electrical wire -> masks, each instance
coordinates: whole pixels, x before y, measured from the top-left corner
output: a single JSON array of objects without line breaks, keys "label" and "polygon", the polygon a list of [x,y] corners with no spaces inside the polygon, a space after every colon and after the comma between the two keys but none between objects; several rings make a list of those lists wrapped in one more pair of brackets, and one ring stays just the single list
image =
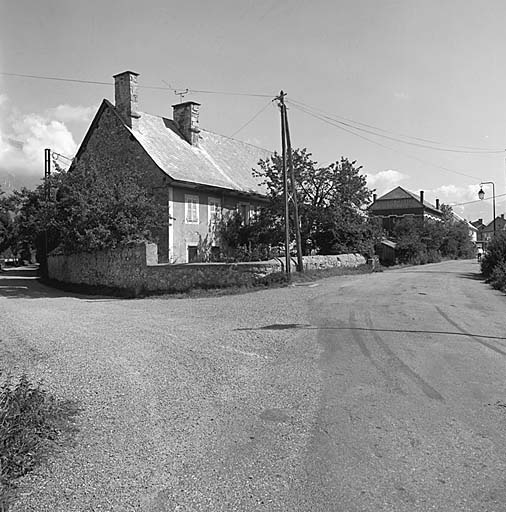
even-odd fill
[{"label": "electrical wire", "polygon": [[[432,146],[427,144],[423,144],[416,142],[406,141],[392,136],[374,132],[374,131],[356,126],[346,122],[340,121],[333,117],[326,114],[317,114],[324,118],[338,124],[349,128],[393,141],[426,149],[448,152],[474,154],[504,154],[505,150],[503,149],[491,150],[483,148],[479,149],[455,149]],[[305,107],[299,106],[299,108],[305,108],[306,112],[308,113],[313,111],[312,107]],[[292,106],[297,106],[293,101],[287,100]]]},{"label": "electrical wire", "polygon": [[229,136],[232,138],[236,135],[246,127],[252,122],[272,104],[272,101],[270,101],[265,105],[252,117],[238,129],[232,134]]},{"label": "electrical wire", "polygon": [[351,134],[362,139],[386,149],[393,151],[424,164],[455,174],[467,177],[477,181],[481,179],[475,176],[461,172],[442,166],[433,163],[392,147],[386,145],[355,132],[323,117],[309,111],[292,103],[291,102],[292,107],[304,113]]},{"label": "electrical wire", "polygon": [[[474,200],[466,202],[456,204],[452,204],[449,206],[462,206],[470,204],[477,203],[484,201],[489,201],[494,199],[493,195],[492,197],[488,197],[483,199]],[[495,199],[503,197],[506,197],[506,193],[504,194],[497,195],[496,194]]]},{"label": "electrical wire", "polygon": [[[425,145],[421,145],[397,139],[399,137],[424,142],[428,144],[446,146],[446,148],[437,148],[431,147],[429,148],[444,151],[448,151],[470,153],[489,153],[491,154],[504,153],[506,149],[497,147],[494,148],[490,147],[487,148],[474,146],[452,145],[428,139],[398,133],[368,124],[357,121],[352,119],[337,115],[331,115],[320,109],[311,106],[297,100],[287,99],[287,102],[304,107],[309,110],[317,112],[337,122],[341,123],[340,118],[353,124],[342,123],[361,131],[360,126],[364,126],[373,130],[379,131],[390,135],[391,137],[385,137],[398,142],[416,145],[422,147],[428,147]],[[362,130],[377,136],[383,135],[367,130]],[[448,146],[452,146],[459,149],[448,148]],[[462,150],[470,150],[468,151],[460,151]]]},{"label": "electrical wire", "polygon": [[[37,75],[20,74],[14,73],[0,72],[1,75],[7,76],[28,78],[44,80],[49,80],[85,84],[104,85],[111,86],[111,82],[106,82],[86,80],[75,79],[59,77],[53,77]],[[188,88],[188,92],[202,94],[213,94],[230,95],[254,97],[259,97],[272,98],[273,94],[265,94],[251,93],[227,91],[217,91],[193,89]],[[169,86],[164,86],[138,85],[139,88],[157,90],[165,90],[169,89],[173,91],[177,90]]]}]

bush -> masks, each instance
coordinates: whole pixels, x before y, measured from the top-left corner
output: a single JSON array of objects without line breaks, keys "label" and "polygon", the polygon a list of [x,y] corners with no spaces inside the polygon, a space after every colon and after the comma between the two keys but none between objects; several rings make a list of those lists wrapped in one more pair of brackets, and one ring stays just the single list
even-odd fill
[{"label": "bush", "polygon": [[30,471],[40,462],[50,446],[55,444],[61,437],[63,433],[75,430],[71,423],[71,418],[78,413],[78,408],[71,402],[66,401],[61,402],[44,390],[41,383],[32,384],[24,374],[18,379],[3,376],[3,382],[0,386],[0,511],[5,512],[13,498],[15,487],[15,480],[21,477]]},{"label": "bush", "polygon": [[494,267],[491,276],[489,280],[492,286],[496,289],[506,292],[506,262],[503,262]]},{"label": "bush", "polygon": [[490,279],[495,268],[506,261],[506,232],[502,232],[497,234],[488,245],[486,253],[481,263],[481,271],[486,279]]}]

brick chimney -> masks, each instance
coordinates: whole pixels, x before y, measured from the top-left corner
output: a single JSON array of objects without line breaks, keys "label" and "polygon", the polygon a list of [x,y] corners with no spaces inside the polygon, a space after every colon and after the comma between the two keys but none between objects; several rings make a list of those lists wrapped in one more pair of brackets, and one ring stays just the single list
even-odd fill
[{"label": "brick chimney", "polygon": [[137,78],[140,74],[130,71],[126,71],[114,76],[115,84],[115,106],[117,111],[127,126],[133,129],[137,129],[138,120],[141,116],[138,112],[138,97],[137,88],[138,90]]},{"label": "brick chimney", "polygon": [[420,192],[420,201],[422,204],[423,206],[424,200],[424,192],[422,189]]},{"label": "brick chimney", "polygon": [[199,114],[200,104],[192,101],[172,105],[173,109],[173,118],[186,141],[193,146],[198,146],[200,129],[199,128]]},{"label": "brick chimney", "polygon": [[438,198],[436,198],[436,205],[435,205],[437,210],[441,209],[440,208],[440,202]]}]

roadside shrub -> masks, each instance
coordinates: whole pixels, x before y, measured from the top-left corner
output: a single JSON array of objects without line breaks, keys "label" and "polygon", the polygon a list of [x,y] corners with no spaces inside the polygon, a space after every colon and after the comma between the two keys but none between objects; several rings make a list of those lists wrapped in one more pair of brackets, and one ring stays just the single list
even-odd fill
[{"label": "roadside shrub", "polygon": [[489,280],[492,286],[496,289],[506,292],[506,262],[503,262],[494,267],[491,276]]},{"label": "roadside shrub", "polygon": [[481,269],[482,273],[486,279],[490,279],[495,267],[499,266],[502,263],[506,262],[506,232],[499,232],[488,245],[486,253],[481,262]]},{"label": "roadside shrub", "polygon": [[442,261],[441,253],[437,250],[432,249],[428,251],[427,256],[427,262],[430,263],[437,263]]},{"label": "roadside shrub", "polygon": [[25,374],[18,379],[2,376],[0,371],[0,377],[3,381],[0,385],[0,512],[7,511],[14,495],[15,489],[15,481],[33,469],[43,458],[49,448],[57,443],[61,438],[63,433],[70,432],[75,430],[71,420],[79,411],[73,402],[65,401],[59,401],[45,390],[40,382],[35,384],[31,383]]}]

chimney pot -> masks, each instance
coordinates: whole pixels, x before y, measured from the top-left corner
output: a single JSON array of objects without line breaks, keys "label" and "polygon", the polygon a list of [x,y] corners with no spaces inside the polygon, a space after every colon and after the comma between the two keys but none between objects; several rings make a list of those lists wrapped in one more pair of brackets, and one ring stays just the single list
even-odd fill
[{"label": "chimney pot", "polygon": [[502,219],[506,218],[503,216],[506,214],[502,213],[501,216]]},{"label": "chimney pot", "polygon": [[440,208],[440,202],[438,198],[436,198],[436,209],[439,210]]},{"label": "chimney pot", "polygon": [[424,192],[422,189],[420,192],[420,201],[422,204],[423,206],[424,200]]},{"label": "chimney pot", "polygon": [[376,202],[377,198],[377,194],[373,194],[373,203]]},{"label": "chimney pot", "polygon": [[200,104],[192,101],[185,102],[173,105],[173,118],[186,141],[193,146],[198,146],[200,129],[199,128],[199,114]]},{"label": "chimney pot", "polygon": [[115,106],[117,111],[120,115],[127,126],[133,129],[137,128],[137,123],[140,116],[137,111],[138,107],[138,89],[137,78],[140,74],[130,71],[126,71],[114,76],[115,84]]}]

